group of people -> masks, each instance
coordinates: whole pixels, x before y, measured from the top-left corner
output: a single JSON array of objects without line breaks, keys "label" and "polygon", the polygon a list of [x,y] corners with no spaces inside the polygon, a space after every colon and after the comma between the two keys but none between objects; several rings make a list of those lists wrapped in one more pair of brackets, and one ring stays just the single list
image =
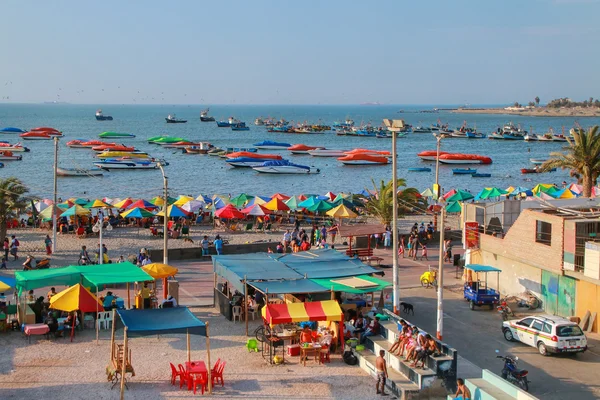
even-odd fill
[{"label": "group of people", "polygon": [[439,353],[439,349],[436,340],[428,334],[418,329],[418,327],[409,325],[406,321],[401,320],[398,324],[398,335],[397,339],[388,351],[400,358],[405,358],[407,362],[411,362],[410,367],[419,368],[417,363],[421,362],[421,368],[424,368],[428,356]]},{"label": "group of people", "polygon": [[33,312],[35,316],[35,323],[48,325],[49,329],[49,333],[59,337],[62,333],[60,329],[59,318],[64,318],[63,323],[64,329],[68,330],[80,323],[75,312],[69,312],[69,313],[57,310],[51,308],[50,301],[57,293],[55,288],[53,286],[44,298],[44,296],[36,297],[33,290],[29,290],[26,297],[30,308]]},{"label": "group of people", "polygon": [[[334,243],[338,228],[336,224],[329,228],[324,225],[320,228],[314,223],[309,234],[305,229],[301,229],[297,222],[293,230],[287,229],[283,236],[281,241],[277,244],[275,252],[278,253],[286,253],[290,248],[293,253],[296,253],[302,251],[309,251],[314,245],[317,248],[334,248],[333,242]],[[328,242],[328,235],[331,239],[331,247]],[[269,248],[268,252],[272,253],[273,249]]]},{"label": "group of people", "polygon": [[4,261],[9,261],[9,254],[13,256],[13,261],[19,260],[18,253],[20,243],[14,234],[11,238],[5,237],[3,243],[4,257]]}]

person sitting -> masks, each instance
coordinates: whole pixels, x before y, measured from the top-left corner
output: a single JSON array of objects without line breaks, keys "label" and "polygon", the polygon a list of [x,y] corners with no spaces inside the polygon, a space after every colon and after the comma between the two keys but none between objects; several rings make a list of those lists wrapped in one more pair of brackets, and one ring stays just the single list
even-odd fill
[{"label": "person sitting", "polygon": [[58,328],[59,326],[58,322],[54,316],[52,312],[48,312],[45,324],[48,325],[49,329],[49,333],[51,333],[55,335],[56,336],[58,332]]},{"label": "person sitting", "polygon": [[394,353],[399,348],[401,343],[405,336],[406,330],[407,332],[408,325],[405,321],[401,319],[398,323],[398,335],[397,339],[394,343],[389,349],[388,352],[390,353]]},{"label": "person sitting", "polygon": [[171,295],[169,295],[168,298],[163,300],[161,304],[161,308],[172,308],[177,307],[177,300]]},{"label": "person sitting", "polygon": [[280,243],[278,243],[276,247],[276,252],[281,254],[284,253],[284,248],[282,244]]},{"label": "person sitting", "polygon": [[79,325],[79,322],[75,312],[72,312],[68,313],[67,318],[64,322],[64,326],[65,330],[71,330]]},{"label": "person sitting", "polygon": [[371,323],[367,328],[363,334],[361,336],[360,343],[363,344],[366,340],[367,337],[371,336],[378,335],[380,331],[380,324],[379,322],[380,318],[376,316],[371,322]]},{"label": "person sitting", "polygon": [[27,301],[29,302],[33,302],[35,301],[34,292],[33,290],[29,290],[27,297]]},{"label": "person sitting", "polygon": [[85,238],[86,236],[85,228],[81,225],[79,225],[76,231],[76,236],[79,238]]},{"label": "person sitting", "polygon": [[[314,342],[314,339],[312,333],[312,331],[308,325],[305,325],[302,330],[300,334],[300,345],[302,348],[306,344],[311,344],[311,346]],[[299,361],[304,361],[304,357]]]},{"label": "person sitting", "polygon": [[354,322],[353,327],[354,325],[354,336],[358,338],[358,335],[365,331],[367,327],[367,321],[366,319],[361,312],[359,312],[357,317]]},{"label": "person sitting", "polygon": [[110,290],[104,298],[103,303],[103,309],[104,307],[105,311],[108,311],[113,310],[111,309],[115,307],[115,304],[113,304],[113,302],[115,299],[115,297],[111,291]]},{"label": "person sitting", "polygon": [[306,240],[304,240],[301,245],[300,248],[301,251],[306,251],[310,250],[310,243]]},{"label": "person sitting", "polygon": [[415,326],[413,332],[413,338],[416,337],[414,345],[412,348],[407,348],[407,352],[406,361],[414,361],[420,351],[424,348],[426,341],[426,337],[425,333],[421,331]]},{"label": "person sitting", "polygon": [[425,368],[424,365],[426,360],[428,356],[438,351],[437,343],[428,333],[426,336],[425,343],[422,350],[418,353],[414,361],[410,366],[416,368],[420,368],[416,365],[421,361],[421,368]]},{"label": "person sitting", "polygon": [[50,291],[47,293],[47,297],[49,303],[51,299],[51,298],[57,294],[54,287],[52,287]]}]

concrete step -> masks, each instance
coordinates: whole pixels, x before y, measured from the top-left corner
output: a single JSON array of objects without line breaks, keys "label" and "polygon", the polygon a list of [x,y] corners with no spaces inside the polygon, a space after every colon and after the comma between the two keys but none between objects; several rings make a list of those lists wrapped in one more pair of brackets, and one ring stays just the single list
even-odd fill
[{"label": "concrete step", "polygon": [[[386,382],[386,386],[389,391],[402,400],[416,399],[419,395],[419,387],[402,375],[388,366],[388,378]],[[354,353],[358,358],[360,367],[374,377],[376,377],[376,360],[377,356],[371,351],[367,349],[360,351],[356,351],[354,348]]]},{"label": "concrete step", "polygon": [[473,399],[486,400],[513,400],[516,398],[509,394],[500,388],[487,381],[482,378],[478,378],[474,379],[467,379],[465,382],[466,386],[470,389]]},{"label": "concrete step", "polygon": [[437,379],[436,373],[432,370],[428,368],[422,369],[411,368],[408,362],[388,352],[388,350],[391,345],[386,339],[380,336],[370,336],[365,343],[365,347],[372,351],[374,354],[378,355],[380,350],[385,350],[385,358],[388,366],[399,372],[417,385],[419,389],[431,388]]}]

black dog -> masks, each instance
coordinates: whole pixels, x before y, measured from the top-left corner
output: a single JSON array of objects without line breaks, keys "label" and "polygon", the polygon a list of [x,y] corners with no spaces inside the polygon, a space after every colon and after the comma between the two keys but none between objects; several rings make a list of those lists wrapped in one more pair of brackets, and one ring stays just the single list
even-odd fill
[{"label": "black dog", "polygon": [[414,308],[412,304],[404,302],[400,302],[400,304],[403,308],[403,312],[408,314],[412,312],[412,315],[414,315]]}]

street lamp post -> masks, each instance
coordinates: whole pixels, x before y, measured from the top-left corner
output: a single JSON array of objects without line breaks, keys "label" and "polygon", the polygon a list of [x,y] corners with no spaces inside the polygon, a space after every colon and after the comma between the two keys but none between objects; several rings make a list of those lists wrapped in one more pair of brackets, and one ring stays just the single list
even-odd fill
[{"label": "street lamp post", "polygon": [[54,136],[54,159],[53,174],[54,172],[53,181],[53,193],[52,216],[53,225],[52,230],[53,234],[52,245],[52,253],[55,253],[57,248],[57,218],[56,214],[57,200],[57,182],[58,148],[59,138],[56,136]]},{"label": "street lamp post", "polygon": [[[441,219],[439,233],[440,236],[439,247],[438,275],[437,279],[438,283],[437,302],[437,339],[442,341],[443,331],[443,277],[444,255],[444,234],[445,206],[443,203],[441,207],[440,217]],[[437,141],[436,164],[434,195],[439,203],[441,197],[441,192],[439,184],[439,166],[440,148],[442,137],[443,136],[434,134]],[[437,229],[437,220],[435,226]]]},{"label": "street lamp post", "polygon": [[[163,164],[158,161],[157,165],[161,172],[163,177],[164,190],[163,211],[163,218],[164,222],[163,231],[163,263],[168,265],[168,200],[168,179],[164,171]],[[167,299],[168,291],[167,283],[167,279],[163,277],[163,295],[164,299]]]}]

